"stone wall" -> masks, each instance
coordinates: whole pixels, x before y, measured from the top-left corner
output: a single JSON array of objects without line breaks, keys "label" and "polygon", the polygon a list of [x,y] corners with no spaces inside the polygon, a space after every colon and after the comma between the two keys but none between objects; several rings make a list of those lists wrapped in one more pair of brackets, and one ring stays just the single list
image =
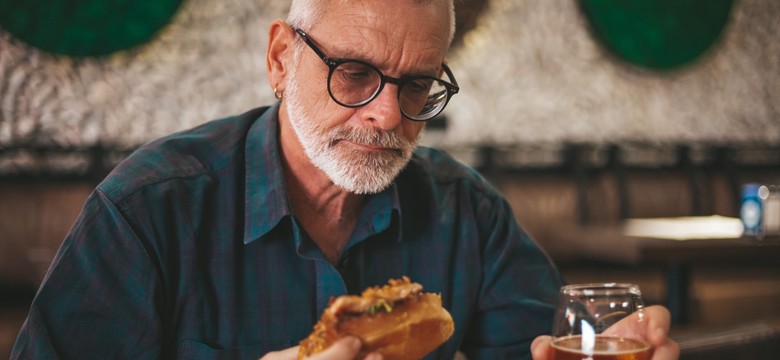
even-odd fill
[{"label": "stone wall", "polygon": [[[593,37],[576,1],[493,0],[461,47],[452,51],[449,62],[463,88],[446,111],[450,125],[445,132],[427,136],[426,143],[454,148],[487,143],[528,145],[541,143],[641,141],[660,142],[779,142],[780,136],[778,121],[780,90],[780,43],[775,38],[780,31],[780,1],[736,0],[731,20],[718,43],[698,62],[675,71],[661,73],[637,68],[612,57]],[[131,147],[164,134],[274,101],[263,71],[267,27],[274,18],[283,17],[290,4],[273,0],[186,0],[170,25],[151,43],[106,57],[77,59],[50,55],[31,49],[0,29],[0,146],[23,142],[80,146],[103,143]]]},{"label": "stone wall", "polygon": [[776,38],[780,31],[780,1],[735,0],[731,19],[718,43],[696,62],[672,72],[658,72],[641,69],[617,60],[594,39],[576,1],[533,1],[495,0],[475,31],[467,35],[465,47],[453,55],[453,67],[460,77],[464,90],[451,105],[452,126],[445,139],[448,143],[493,142],[508,144],[543,142],[616,142],[627,141],[684,142],[702,141],[713,142],[777,142],[780,138],[780,45]]}]

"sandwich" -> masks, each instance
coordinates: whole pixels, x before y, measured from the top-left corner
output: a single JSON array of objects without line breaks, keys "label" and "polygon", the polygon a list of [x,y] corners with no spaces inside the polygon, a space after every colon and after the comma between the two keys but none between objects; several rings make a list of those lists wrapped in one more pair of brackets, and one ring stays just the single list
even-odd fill
[{"label": "sandwich", "polygon": [[385,360],[404,359],[418,359],[433,351],[454,333],[454,324],[448,311],[442,307],[440,294],[424,293],[421,284],[411,282],[406,276],[400,279],[390,279],[387,285],[368,288],[360,295],[344,295],[332,299],[308,337],[301,342],[298,357],[302,359],[325,350],[338,339],[348,336],[355,336],[363,342],[360,358],[372,352],[380,353]]}]

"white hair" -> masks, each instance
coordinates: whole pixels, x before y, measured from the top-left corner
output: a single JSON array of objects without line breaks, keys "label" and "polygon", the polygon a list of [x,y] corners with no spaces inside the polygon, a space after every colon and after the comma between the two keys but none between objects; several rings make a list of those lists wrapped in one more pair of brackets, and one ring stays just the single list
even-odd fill
[{"label": "white hair", "polygon": [[288,24],[293,27],[307,30],[311,29],[312,26],[318,22],[324,13],[324,9],[327,1],[319,0],[293,0],[288,14],[287,21]]},{"label": "white hair", "polygon": [[[305,30],[311,29],[321,18],[330,1],[324,0],[292,0],[291,7],[287,19],[287,23],[293,27]],[[455,13],[453,0],[414,0],[415,2],[427,4],[433,1],[447,1],[450,23],[450,27],[448,37],[448,44],[451,44],[455,33]],[[382,1],[390,1],[388,0],[379,0]]]}]

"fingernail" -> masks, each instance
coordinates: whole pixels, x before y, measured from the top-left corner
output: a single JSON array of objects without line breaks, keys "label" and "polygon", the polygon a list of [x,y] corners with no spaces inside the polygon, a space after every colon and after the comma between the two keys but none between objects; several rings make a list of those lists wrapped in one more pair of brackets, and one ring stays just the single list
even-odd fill
[{"label": "fingernail", "polygon": [[362,344],[360,340],[358,338],[354,337],[350,337],[348,338],[348,342],[347,344],[350,349],[358,350],[361,348]]},{"label": "fingernail", "polygon": [[363,359],[365,360],[382,360],[382,356],[379,354],[376,353],[372,353],[370,354]]}]

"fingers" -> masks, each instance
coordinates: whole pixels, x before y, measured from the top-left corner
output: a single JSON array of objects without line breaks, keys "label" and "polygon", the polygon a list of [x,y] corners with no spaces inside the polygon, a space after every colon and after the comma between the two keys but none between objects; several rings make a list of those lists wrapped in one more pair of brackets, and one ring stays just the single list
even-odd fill
[{"label": "fingers", "polygon": [[356,357],[360,351],[362,344],[358,338],[349,336],[338,340],[325,350],[322,352],[308,358],[312,360],[323,360],[352,359]]},{"label": "fingers", "polygon": [[680,351],[679,346],[675,341],[670,340],[664,344],[659,346],[654,349],[652,360],[674,360],[679,359]]},{"label": "fingers", "polygon": [[375,353],[371,353],[364,358],[364,360],[381,360],[384,358],[379,354]]},{"label": "fingers", "polygon": [[665,307],[659,306],[650,306],[643,309],[647,322],[645,330],[646,332],[646,339],[654,346],[660,346],[668,341],[668,334],[671,323],[671,317],[669,312]]},{"label": "fingers", "polygon": [[645,329],[646,333],[646,339],[654,348],[652,360],[665,360],[678,359],[680,350],[678,344],[668,337],[669,330],[671,325],[671,316],[669,311],[665,307],[659,306],[649,306],[644,309],[644,315],[647,320]]},{"label": "fingers", "polygon": [[271,352],[262,357],[261,360],[296,360],[298,355],[299,345],[294,347],[290,348],[280,351]]},{"label": "fingers", "polygon": [[643,339],[649,343],[653,349],[653,360],[677,359],[679,355],[679,346],[672,340],[668,336],[671,323],[671,317],[669,311],[663,306],[654,305],[646,307],[642,310],[642,313],[634,313],[630,316],[620,320],[605,331],[603,335],[632,338]]},{"label": "fingers", "polygon": [[[345,359],[352,359],[356,357],[359,352],[362,345],[359,339],[352,337],[345,337],[335,342],[327,349],[320,353],[307,358],[307,359],[318,360]],[[297,346],[280,351],[270,352],[259,360],[296,360],[298,357],[299,346]],[[368,356],[366,359],[370,359]]]},{"label": "fingers", "polygon": [[[361,341],[355,337],[346,337],[337,341],[324,351],[306,359],[313,360],[331,360],[354,359],[359,355],[362,345]],[[370,353],[362,359],[367,360],[382,360],[382,355],[375,353]]]},{"label": "fingers", "polygon": [[[355,337],[346,337],[337,341],[322,352],[306,358],[312,360],[331,360],[354,359],[359,355],[362,345],[361,341]],[[297,346],[285,350],[268,353],[259,360],[296,360],[298,355],[299,347]],[[371,353],[364,357],[363,360],[382,360],[382,355],[375,353]]]},{"label": "fingers", "polygon": [[551,337],[549,336],[540,336],[535,338],[531,345],[532,358],[535,360],[544,360],[548,359],[548,355],[550,351]]}]

